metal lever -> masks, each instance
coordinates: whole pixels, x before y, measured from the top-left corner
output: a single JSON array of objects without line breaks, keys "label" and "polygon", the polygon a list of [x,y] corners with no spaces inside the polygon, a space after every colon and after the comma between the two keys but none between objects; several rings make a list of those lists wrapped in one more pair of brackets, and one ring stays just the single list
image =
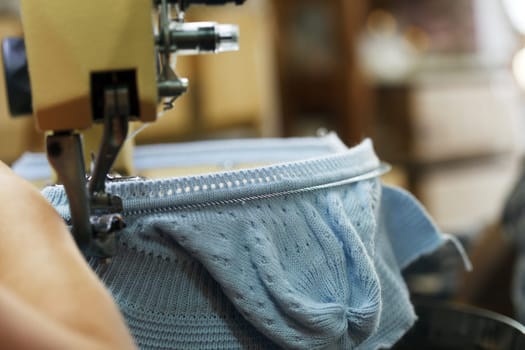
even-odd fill
[{"label": "metal lever", "polygon": [[104,99],[105,104],[104,123],[104,133],[102,143],[96,160],[91,179],[89,183],[89,192],[91,196],[95,196],[99,194],[105,193],[105,184],[106,178],[126,139],[128,132],[128,118],[130,113],[128,89],[124,87],[119,88],[109,88],[105,90]]},{"label": "metal lever", "polygon": [[105,183],[108,175],[127,137],[128,131],[128,118],[130,114],[130,108],[129,93],[127,87],[109,87],[104,91],[104,133],[99,153],[96,158],[91,178],[88,185],[88,190],[90,198],[90,222],[94,235],[92,254],[101,257],[107,257],[115,254],[116,250],[114,233],[126,226],[121,213],[123,208],[121,198],[107,193],[105,189]]},{"label": "metal lever", "polygon": [[116,254],[115,232],[121,229],[125,226],[122,216],[122,202],[120,198],[105,192],[105,184],[106,178],[126,138],[128,132],[129,98],[127,88],[118,88],[106,88],[104,99],[105,105],[104,134],[99,153],[96,159],[93,174],[88,185],[86,181],[81,139],[79,134],[71,131],[59,133],[47,136],[47,151],[48,159],[58,175],[65,189],[69,202],[71,216],[72,232],[76,242],[85,255],[103,258],[109,257]]},{"label": "metal lever", "polygon": [[89,219],[89,199],[85,181],[85,173],[81,141],[79,133],[68,132],[63,133],[57,133],[46,137],[47,154],[48,160],[54,169],[63,185],[69,201],[72,229],[72,233],[79,248],[83,251],[88,250],[92,239],[92,231]]}]

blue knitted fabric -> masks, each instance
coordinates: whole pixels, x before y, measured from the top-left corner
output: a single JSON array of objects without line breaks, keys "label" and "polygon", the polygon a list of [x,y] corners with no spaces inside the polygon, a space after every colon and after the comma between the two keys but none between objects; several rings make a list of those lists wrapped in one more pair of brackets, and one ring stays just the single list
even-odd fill
[{"label": "blue knitted fabric", "polygon": [[[139,346],[144,349],[375,349],[391,346],[411,327],[415,317],[400,270],[419,256],[437,248],[444,240],[419,204],[408,193],[381,185],[379,178],[363,176],[361,181],[351,182],[346,180],[375,171],[380,164],[369,140],[347,150],[333,134],[322,138],[215,142],[208,142],[209,152],[193,158],[190,146],[185,155],[189,159],[199,158],[203,165],[228,156],[235,161],[247,161],[248,154],[253,162],[268,162],[276,158],[281,163],[250,169],[160,180],[114,183],[107,190],[123,198],[128,227],[118,237],[119,253],[108,266],[91,260],[91,265],[110,290],[121,309]],[[64,217],[68,217],[67,200],[60,186],[45,189],[44,194]],[[302,145],[299,160],[295,150]],[[202,150],[202,144],[195,144],[196,149]],[[313,157],[308,157],[309,148]]]}]

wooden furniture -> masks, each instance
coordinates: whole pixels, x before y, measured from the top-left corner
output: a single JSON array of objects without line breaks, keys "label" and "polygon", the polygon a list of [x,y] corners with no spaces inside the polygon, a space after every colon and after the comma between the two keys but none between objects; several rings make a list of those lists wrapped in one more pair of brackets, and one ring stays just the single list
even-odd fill
[{"label": "wooden furniture", "polygon": [[304,133],[303,126],[309,123],[313,128],[322,127],[336,131],[345,142],[354,143],[367,136],[372,112],[372,92],[358,70],[356,59],[356,49],[358,36],[365,21],[367,10],[367,1],[327,0],[274,0],[274,7],[276,22],[276,41],[279,72],[281,106],[282,110],[282,128],[284,136],[298,135]]}]

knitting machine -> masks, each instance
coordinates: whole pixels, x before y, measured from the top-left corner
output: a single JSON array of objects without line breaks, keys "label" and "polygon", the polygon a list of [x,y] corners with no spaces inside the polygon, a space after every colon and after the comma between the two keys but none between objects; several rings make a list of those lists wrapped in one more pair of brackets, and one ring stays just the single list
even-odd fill
[{"label": "knitting machine", "polygon": [[[176,55],[229,51],[238,49],[238,28],[233,25],[222,25],[211,22],[184,23],[184,13],[191,4],[222,5],[229,3],[242,4],[246,0],[152,0],[95,0],[85,1],[55,0],[42,3],[38,0],[20,0],[25,38],[7,38],[2,44],[9,108],[13,116],[32,114],[36,119],[37,127],[46,133],[46,148],[48,160],[64,187],[69,201],[71,230],[77,244],[85,255],[105,258],[116,254],[115,233],[124,227],[121,199],[106,192],[105,185],[114,162],[126,139],[129,121],[155,122],[159,103],[168,109],[173,107],[173,102],[188,89],[188,80],[177,76],[174,70]],[[93,160],[90,175],[86,176],[81,131],[91,128],[95,122],[103,125],[103,134],[98,154]]]}]

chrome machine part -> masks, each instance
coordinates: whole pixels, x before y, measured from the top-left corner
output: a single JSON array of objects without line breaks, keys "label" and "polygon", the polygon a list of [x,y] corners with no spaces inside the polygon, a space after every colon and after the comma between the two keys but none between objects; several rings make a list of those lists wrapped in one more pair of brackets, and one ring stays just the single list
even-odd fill
[{"label": "chrome machine part", "polygon": [[[187,91],[188,87],[188,80],[179,78],[171,66],[171,56],[172,52],[168,48],[172,47],[170,31],[170,24],[173,20],[171,16],[172,10],[172,5],[166,0],[161,0],[158,4],[158,33],[156,37],[156,43],[158,47],[158,66],[159,64],[158,90],[160,98],[170,98],[169,102],[165,103],[167,109],[171,108],[175,99]],[[183,12],[176,7],[178,14],[177,21],[182,21],[184,18]]]},{"label": "chrome machine part", "polygon": [[89,192],[92,197],[100,194],[105,193],[105,183],[107,174],[109,173],[114,162],[127,137],[128,129],[128,119],[130,114],[129,101],[129,97],[127,88],[118,87],[116,88],[107,88],[105,91],[104,100],[105,104],[104,133],[98,156],[96,157],[95,164],[89,186]]},{"label": "chrome machine part", "polygon": [[[177,55],[189,55],[205,53],[215,53],[238,50],[238,43],[239,33],[238,26],[226,24],[222,25],[211,22],[184,23],[185,11],[190,4],[221,5],[228,3],[242,4],[245,0],[221,0],[217,1],[193,0],[153,0],[158,10],[158,27],[155,39],[158,53],[158,87],[159,97],[165,99],[164,104],[166,110],[172,108],[174,100],[188,90],[188,80],[184,78],[179,78],[174,70]],[[176,12],[176,17],[172,18],[172,12]]]},{"label": "chrome machine part", "polygon": [[83,251],[89,250],[92,237],[92,231],[89,219],[90,210],[89,205],[89,199],[85,181],[85,173],[80,134],[72,132],[67,132],[63,133],[55,133],[46,137],[47,156],[49,162],[54,169],[63,185],[69,200],[70,212],[72,228],[72,233],[79,248]]}]

